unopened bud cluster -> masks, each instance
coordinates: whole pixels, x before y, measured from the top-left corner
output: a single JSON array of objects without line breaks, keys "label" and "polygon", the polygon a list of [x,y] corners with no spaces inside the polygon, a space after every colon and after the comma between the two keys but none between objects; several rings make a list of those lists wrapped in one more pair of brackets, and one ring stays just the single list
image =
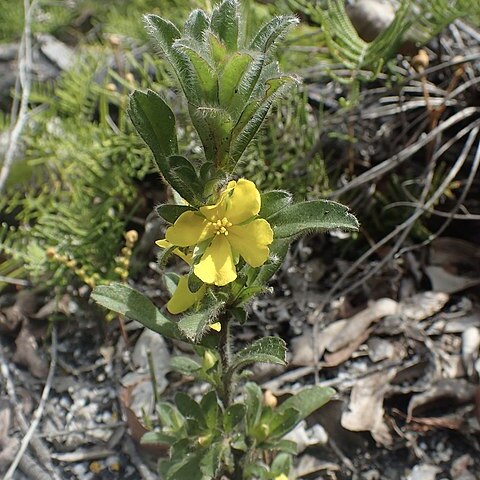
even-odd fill
[{"label": "unopened bud cluster", "polygon": [[74,259],[65,255],[58,253],[54,247],[49,247],[46,252],[47,258],[60,264],[63,265],[74,272],[80,280],[93,289],[97,285],[100,278],[99,274],[97,273],[90,274]]},{"label": "unopened bud cluster", "polygon": [[134,246],[138,240],[138,235],[137,231],[133,230],[129,230],[124,234],[125,242],[125,246],[122,248],[121,253],[115,260],[117,265],[114,270],[114,271],[120,278],[124,283],[128,279],[130,263],[132,252]]}]

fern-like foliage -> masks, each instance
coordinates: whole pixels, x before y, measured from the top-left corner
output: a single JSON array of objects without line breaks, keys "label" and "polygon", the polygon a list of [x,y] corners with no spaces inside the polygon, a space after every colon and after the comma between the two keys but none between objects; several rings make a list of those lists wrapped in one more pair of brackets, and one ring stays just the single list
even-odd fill
[{"label": "fern-like foliage", "polygon": [[433,37],[439,33],[448,25],[458,18],[469,16],[476,16],[480,15],[480,3],[475,1],[465,0],[419,0],[411,16],[415,18],[414,20],[410,36],[420,44],[426,43]]},{"label": "fern-like foliage", "polygon": [[[123,232],[136,207],[138,181],[153,169],[148,150],[134,132],[126,116],[127,96],[133,86],[115,72],[109,70],[107,53],[96,48],[82,56],[74,69],[64,74],[55,87],[37,86],[31,100],[43,104],[43,110],[36,116],[24,138],[25,158],[15,164],[5,196],[0,201],[0,218],[8,224],[1,230],[0,255],[21,264],[32,277],[40,277],[58,286],[66,286],[77,276],[83,279],[96,275],[99,281],[117,279],[118,258],[124,245]],[[166,83],[161,62],[150,57],[139,60],[126,54],[126,71],[140,72],[146,64],[159,66],[155,73]],[[66,261],[58,262],[51,255],[52,251]],[[147,83],[139,78],[140,86]]]},{"label": "fern-like foliage", "polygon": [[355,80],[370,81],[377,77],[386,61],[393,56],[402,40],[405,33],[410,27],[412,22],[408,14],[411,0],[402,0],[399,8],[392,23],[375,39],[371,42],[364,41],[359,35],[349,18],[343,1],[327,0],[326,8],[322,8],[319,3],[308,2],[307,0],[295,0],[291,2],[293,7],[302,11],[310,17],[312,21],[322,26],[330,53],[334,59],[346,68],[352,72],[348,77],[339,77],[332,72],[332,76],[344,83],[350,83]]},{"label": "fern-like foliage", "polygon": [[331,76],[343,83],[351,83],[361,81],[371,81],[376,79],[386,63],[396,55],[399,45],[407,39],[418,44],[424,44],[457,18],[469,15],[478,15],[480,11],[480,3],[466,0],[401,0],[393,20],[389,26],[372,41],[368,42],[360,38],[347,13],[344,0],[331,0],[311,2],[307,0],[290,0],[290,4],[293,9],[302,12],[309,17],[311,21],[321,26],[332,59],[340,63],[342,67],[348,70],[348,74],[344,76],[336,75],[334,71],[330,72]]}]

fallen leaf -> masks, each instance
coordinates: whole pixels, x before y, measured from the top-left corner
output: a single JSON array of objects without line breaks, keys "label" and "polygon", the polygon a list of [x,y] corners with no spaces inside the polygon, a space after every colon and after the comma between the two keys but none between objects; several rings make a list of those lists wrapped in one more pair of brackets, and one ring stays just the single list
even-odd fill
[{"label": "fallen leaf", "polygon": [[[468,467],[474,466],[474,461],[472,457],[468,454],[464,454],[458,458],[454,462],[453,460],[452,466],[450,472],[450,476],[451,474],[453,480],[457,480],[466,474],[470,474],[471,475],[469,471],[468,472]],[[472,475],[472,479],[476,478]]]},{"label": "fallen leaf", "polygon": [[296,475],[300,478],[306,477],[317,473],[323,471],[329,471],[333,472],[341,470],[340,466],[334,463],[322,461],[315,457],[311,455],[306,454],[301,457],[299,462],[295,469]]},{"label": "fallen leaf", "polygon": [[477,265],[477,271],[480,264],[480,251],[477,244],[456,238],[450,237],[438,237],[430,243],[430,264],[445,267],[450,271],[454,270],[458,271],[464,268],[467,272],[472,270],[472,266]]},{"label": "fallen leaf", "polygon": [[[308,329],[300,336],[293,338],[291,347],[292,355],[291,364],[296,366],[305,365],[312,365],[314,362],[312,329]],[[324,329],[320,331],[316,339],[317,345],[318,358],[322,357],[328,344],[332,341],[333,338],[339,334],[344,328],[348,320],[340,320],[330,324]]]},{"label": "fallen leaf", "polygon": [[368,338],[373,329],[369,329],[364,332],[357,338],[349,344],[343,348],[333,353],[325,354],[325,360],[326,366],[331,367],[337,366],[351,358],[352,353],[356,351],[360,345],[362,345]]},{"label": "fallen leaf", "polygon": [[131,395],[132,387],[126,387],[121,389],[119,397],[121,407],[122,407],[131,436],[140,449],[148,453],[158,456],[163,456],[167,453],[169,446],[164,444],[141,444],[141,439],[146,432],[150,431],[140,422],[139,418],[131,408]]},{"label": "fallen leaf", "polygon": [[327,350],[330,352],[335,352],[345,347],[365,332],[369,328],[371,324],[386,316],[395,314],[398,309],[398,303],[391,299],[387,298],[383,298],[376,301],[369,307],[346,320],[345,328],[342,329],[331,341],[327,346]]},{"label": "fallen leaf", "polygon": [[475,368],[475,364],[479,356],[480,350],[480,330],[475,327],[468,327],[462,334],[462,358],[463,362],[468,378],[473,379],[477,374]]},{"label": "fallen leaf", "polygon": [[414,322],[418,322],[430,317],[442,310],[442,309],[449,300],[449,295],[443,291],[425,291],[408,298],[400,303],[400,316],[404,317],[404,318]]},{"label": "fallen leaf", "polygon": [[442,267],[431,265],[425,268],[426,273],[430,280],[434,291],[452,294],[460,292],[466,289],[480,284],[480,278],[471,278],[450,273]]},{"label": "fallen leaf", "polygon": [[48,367],[46,362],[38,353],[38,344],[31,330],[28,322],[24,321],[20,332],[15,341],[16,346],[16,350],[13,356],[13,361],[25,366],[28,368],[32,375],[38,378],[45,378],[48,372]]},{"label": "fallen leaf", "polygon": [[429,387],[427,391],[413,396],[410,400],[408,407],[407,423],[412,417],[414,411],[420,408],[424,408],[433,404],[448,402],[449,405],[455,404],[458,405],[473,402],[475,397],[477,387],[464,379],[442,379],[435,384]]},{"label": "fallen leaf", "polygon": [[373,337],[368,339],[367,345],[368,349],[367,350],[369,358],[375,363],[385,360],[400,359],[404,358],[406,354],[406,351],[404,346],[398,342],[393,342],[389,340],[378,337]]},{"label": "fallen leaf", "polygon": [[157,385],[157,390],[159,394],[163,392],[168,385],[166,378],[166,374],[170,371],[170,355],[167,344],[161,335],[148,329],[144,329],[137,341],[132,354],[132,360],[135,365],[139,373],[146,373],[150,374],[149,356],[151,356],[151,362],[153,366]]},{"label": "fallen leaf", "polygon": [[351,393],[349,402],[348,411],[344,412],[341,419],[341,425],[345,428],[352,431],[369,431],[377,442],[383,445],[391,445],[392,439],[390,432],[384,420],[384,414],[383,403],[385,395],[389,388],[389,382],[396,376],[396,371],[394,368],[372,374],[358,381],[354,386]]},{"label": "fallen leaf", "polygon": [[297,452],[300,453],[304,451],[308,447],[314,445],[323,445],[327,443],[328,439],[328,434],[322,426],[318,424],[313,425],[311,428],[307,428],[306,422],[302,421],[291,431],[283,439],[294,441],[297,445]]}]

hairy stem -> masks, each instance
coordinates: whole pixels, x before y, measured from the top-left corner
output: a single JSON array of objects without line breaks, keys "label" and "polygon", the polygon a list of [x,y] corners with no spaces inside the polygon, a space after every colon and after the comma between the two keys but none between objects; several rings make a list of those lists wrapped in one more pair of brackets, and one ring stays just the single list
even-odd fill
[{"label": "hairy stem", "polygon": [[231,362],[231,342],[230,321],[229,317],[225,316],[221,323],[222,327],[219,344],[219,350],[222,366],[222,398],[225,409],[232,403],[232,377],[229,373],[229,369]]}]

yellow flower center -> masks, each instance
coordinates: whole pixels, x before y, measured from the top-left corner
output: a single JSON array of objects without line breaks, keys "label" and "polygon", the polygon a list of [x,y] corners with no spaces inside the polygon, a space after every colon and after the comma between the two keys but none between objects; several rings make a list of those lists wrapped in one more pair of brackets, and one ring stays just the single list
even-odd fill
[{"label": "yellow flower center", "polygon": [[232,227],[232,223],[228,221],[229,220],[225,217],[221,218],[223,219],[219,219],[215,222],[208,222],[214,227],[216,231],[216,235],[220,235],[222,234],[226,236],[228,235],[228,227]]}]

